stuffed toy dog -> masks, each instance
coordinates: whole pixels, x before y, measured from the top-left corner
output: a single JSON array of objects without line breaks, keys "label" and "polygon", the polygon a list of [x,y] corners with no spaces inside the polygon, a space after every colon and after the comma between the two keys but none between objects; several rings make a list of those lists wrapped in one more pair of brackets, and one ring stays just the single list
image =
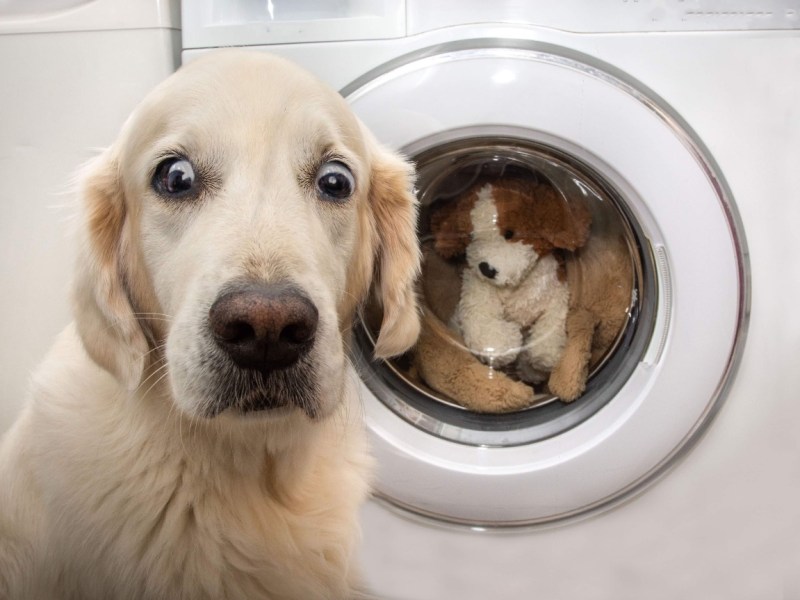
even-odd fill
[{"label": "stuffed toy dog", "polygon": [[466,253],[467,266],[462,275],[461,296],[453,321],[469,349],[487,365],[497,368],[514,365],[521,379],[533,383],[542,383],[558,362],[566,341],[566,323],[569,295],[563,263],[556,250],[575,251],[588,241],[591,220],[590,213],[582,203],[568,203],[549,185],[521,179],[476,184],[446,209],[435,213],[431,225],[438,242],[436,250],[445,257]]},{"label": "stuffed toy dog", "polygon": [[485,413],[513,412],[534,405],[538,400],[532,387],[512,378],[500,370],[492,369],[483,363],[467,348],[461,335],[448,326],[459,302],[461,279],[458,269],[429,248],[423,248],[425,266],[421,283],[421,296],[425,299],[421,332],[413,357],[415,375],[434,390],[470,410]]},{"label": "stuffed toy dog", "polygon": [[[603,232],[590,236],[592,216],[582,200],[567,200],[550,185],[525,178],[508,178],[479,182],[454,199],[432,211],[430,223],[435,253],[426,257],[426,281],[433,266],[439,285],[422,284],[427,305],[426,334],[420,338],[416,351],[418,373],[433,388],[478,412],[506,412],[532,405],[537,397],[525,383],[546,384],[549,392],[568,402],[575,399],[584,391],[589,368],[605,354],[626,321],[631,298],[632,274],[628,251],[618,234]],[[446,281],[440,258],[450,259],[466,256],[457,301],[443,302],[437,289],[454,289]],[[452,330],[448,336],[439,321],[450,322]]]}]

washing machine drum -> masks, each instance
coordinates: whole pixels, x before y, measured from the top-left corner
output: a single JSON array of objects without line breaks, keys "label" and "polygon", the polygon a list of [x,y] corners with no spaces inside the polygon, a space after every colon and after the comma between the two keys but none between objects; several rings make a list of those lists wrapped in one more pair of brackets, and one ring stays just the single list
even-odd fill
[{"label": "washing machine drum", "polygon": [[463,45],[410,57],[369,74],[343,91],[357,114],[384,143],[405,153],[416,165],[420,216],[419,231],[424,261],[418,292],[423,308],[423,332],[415,349],[383,364],[370,359],[381,307],[367,304],[355,333],[355,360],[364,384],[365,410],[378,463],[377,493],[386,500],[421,515],[470,525],[495,526],[549,522],[604,507],[642,488],[691,446],[718,410],[741,348],[747,304],[744,242],[725,186],[697,139],[664,102],[634,83],[589,60],[534,46]]}]

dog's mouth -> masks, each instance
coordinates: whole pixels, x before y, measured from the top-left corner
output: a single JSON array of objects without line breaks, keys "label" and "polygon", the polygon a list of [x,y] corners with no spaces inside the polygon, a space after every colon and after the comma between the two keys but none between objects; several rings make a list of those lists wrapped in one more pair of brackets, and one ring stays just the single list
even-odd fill
[{"label": "dog's mouth", "polygon": [[224,412],[241,415],[263,412],[274,412],[280,409],[299,409],[312,419],[318,417],[320,412],[319,393],[314,375],[315,370],[310,359],[305,358],[289,368],[267,371],[245,370],[230,364],[220,364],[214,371],[214,377],[217,382],[216,388],[210,397],[203,413],[208,418],[213,418]]}]

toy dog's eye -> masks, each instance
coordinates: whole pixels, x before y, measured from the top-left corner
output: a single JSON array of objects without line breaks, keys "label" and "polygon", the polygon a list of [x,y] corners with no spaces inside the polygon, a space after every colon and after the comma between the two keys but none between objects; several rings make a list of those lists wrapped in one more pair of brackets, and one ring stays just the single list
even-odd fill
[{"label": "toy dog's eye", "polygon": [[514,231],[509,229],[504,231],[504,237],[506,240],[510,240],[514,235]]}]

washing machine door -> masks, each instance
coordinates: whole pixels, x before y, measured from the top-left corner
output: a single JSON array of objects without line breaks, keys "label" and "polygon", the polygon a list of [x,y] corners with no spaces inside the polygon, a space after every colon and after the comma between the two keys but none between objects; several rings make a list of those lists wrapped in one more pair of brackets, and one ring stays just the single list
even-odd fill
[{"label": "washing machine door", "polygon": [[[374,331],[368,309],[356,333],[356,360],[364,385],[365,410],[378,465],[377,494],[395,505],[440,520],[483,526],[535,524],[566,518],[606,506],[644,487],[693,444],[719,409],[743,344],[748,298],[744,242],[731,197],[698,140],[666,104],[623,75],[583,57],[551,48],[480,43],[441,48],[406,57],[357,81],[343,91],[356,113],[383,143],[403,152],[417,163],[421,210],[420,233],[426,263],[420,294],[427,312],[422,347],[386,364],[369,359]],[[498,200],[488,218],[478,208],[517,181],[525,181],[523,195],[556,194],[560,203],[589,223],[588,235],[537,253],[548,256],[555,276],[547,286],[566,285],[570,299],[556,320],[568,339],[555,345],[565,351],[571,343],[570,320],[580,307],[576,297],[599,281],[601,298],[614,298],[616,319],[589,364],[566,369],[579,383],[574,394],[546,379],[556,368],[535,351],[526,355],[544,308],[522,324],[511,363],[492,349],[469,342],[467,298],[479,298],[476,311],[487,322],[494,318],[494,292],[475,296],[475,280],[495,275],[470,254],[489,222],[503,238],[513,237]],[[442,229],[458,219],[472,223],[454,248],[442,242]],[[488,381],[468,381],[464,371],[445,362],[453,349]],[[595,321],[587,343],[596,345],[610,317],[606,314]],[[616,258],[591,260],[592,245],[610,248]],[[512,217],[518,225],[527,222],[530,240],[544,225],[532,225],[534,217]],[[454,219],[442,215],[466,197],[472,198]],[[430,373],[433,365],[454,369],[443,378]],[[501,318],[512,322],[507,306]],[[623,254],[619,269],[610,267]]]}]

